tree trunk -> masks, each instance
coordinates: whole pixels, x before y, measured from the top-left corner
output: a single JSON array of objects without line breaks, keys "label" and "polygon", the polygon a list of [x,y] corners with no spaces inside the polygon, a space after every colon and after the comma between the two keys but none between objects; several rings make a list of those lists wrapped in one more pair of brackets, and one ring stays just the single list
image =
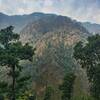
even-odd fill
[{"label": "tree trunk", "polygon": [[15,66],[13,66],[12,69],[12,100],[16,100],[15,95]]}]

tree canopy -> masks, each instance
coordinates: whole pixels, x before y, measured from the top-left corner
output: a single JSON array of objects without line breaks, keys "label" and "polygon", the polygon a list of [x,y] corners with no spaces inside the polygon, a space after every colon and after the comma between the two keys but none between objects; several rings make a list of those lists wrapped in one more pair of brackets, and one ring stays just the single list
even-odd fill
[{"label": "tree canopy", "polygon": [[[29,80],[29,76],[20,77],[20,73],[22,69],[22,68],[19,63],[20,60],[28,60],[32,61],[32,58],[34,54],[34,49],[27,43],[23,45],[19,40],[20,36],[19,35],[14,33],[13,31],[14,27],[12,26],[10,26],[6,28],[1,30],[0,33],[0,65],[4,67],[8,67],[9,68],[9,72],[8,70],[7,74],[11,79],[11,84],[6,84],[8,83],[2,82],[0,84],[1,84],[0,87],[1,91],[0,89],[0,93],[3,92],[5,92],[8,96],[9,94],[9,99],[11,100],[15,100],[17,95],[17,91],[19,92],[25,84],[23,83],[25,83],[28,78]],[[3,90],[5,91],[2,91]]]},{"label": "tree canopy", "polygon": [[59,89],[62,91],[62,95],[61,100],[71,100],[73,92],[73,88],[75,79],[75,77],[74,73],[67,73],[64,78],[63,81],[64,82],[60,85]]},{"label": "tree canopy", "polygon": [[98,100],[100,99],[100,37],[99,35],[96,35],[92,36],[87,39],[87,43],[84,43],[80,42],[75,46],[74,51],[75,49],[74,54],[74,56],[75,58],[82,67],[83,69],[84,67],[87,71],[87,75],[89,80],[91,84],[91,88],[90,90],[92,95]]}]

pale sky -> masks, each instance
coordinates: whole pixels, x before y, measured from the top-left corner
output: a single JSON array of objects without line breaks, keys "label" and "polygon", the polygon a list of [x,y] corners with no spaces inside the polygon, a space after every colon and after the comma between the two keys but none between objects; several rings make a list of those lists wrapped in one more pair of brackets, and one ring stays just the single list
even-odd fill
[{"label": "pale sky", "polygon": [[41,12],[57,14],[62,15],[68,16],[74,19],[81,21],[89,21],[95,23],[100,23],[100,0],[0,0],[0,12],[2,12],[6,14],[11,15],[27,14],[35,12]]}]

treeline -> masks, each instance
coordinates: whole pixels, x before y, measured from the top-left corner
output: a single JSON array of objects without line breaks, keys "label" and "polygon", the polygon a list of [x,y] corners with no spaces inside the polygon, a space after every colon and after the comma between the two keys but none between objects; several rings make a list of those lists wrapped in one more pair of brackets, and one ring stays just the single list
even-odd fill
[{"label": "treeline", "polygon": [[93,35],[95,36],[88,37],[87,42],[88,43],[84,43],[80,42],[75,46],[74,51],[74,56],[77,61],[81,66],[82,68],[86,69],[87,74],[89,82],[90,82],[90,94],[94,99],[95,100],[100,100],[100,35]]},{"label": "treeline", "polygon": [[19,35],[14,33],[13,31],[14,27],[12,26],[10,26],[6,28],[1,30],[0,33],[0,65],[3,67],[8,68],[8,69],[7,73],[6,73],[9,79],[10,80],[6,82],[4,79],[4,81],[0,81],[0,92],[1,98],[0,100],[4,100],[8,99],[11,100],[15,100],[20,97],[21,94],[24,93],[25,89],[27,89],[27,83],[30,78],[31,77],[27,75],[21,76],[20,74],[23,69],[22,70],[22,66],[20,66],[19,61],[22,60],[27,60],[32,61],[32,58],[34,54],[34,49],[27,43],[23,45],[19,40]]}]

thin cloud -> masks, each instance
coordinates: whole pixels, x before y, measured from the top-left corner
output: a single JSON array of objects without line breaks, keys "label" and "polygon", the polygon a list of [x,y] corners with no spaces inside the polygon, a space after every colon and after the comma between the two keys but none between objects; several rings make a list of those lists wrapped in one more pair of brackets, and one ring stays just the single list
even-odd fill
[{"label": "thin cloud", "polygon": [[10,15],[21,14],[27,14],[35,12],[39,12],[54,13],[64,15],[71,17],[80,21],[89,21],[97,23],[100,23],[100,0],[0,0],[0,11]]}]

